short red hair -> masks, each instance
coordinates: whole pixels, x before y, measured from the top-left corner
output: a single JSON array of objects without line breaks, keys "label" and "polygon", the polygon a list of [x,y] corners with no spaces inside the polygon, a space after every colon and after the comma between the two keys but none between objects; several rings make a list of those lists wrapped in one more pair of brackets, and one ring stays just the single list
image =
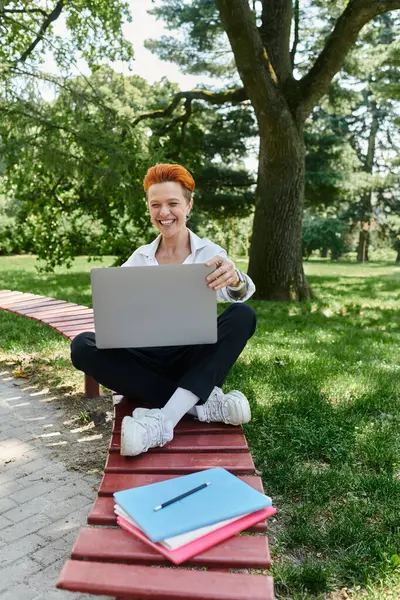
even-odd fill
[{"label": "short red hair", "polygon": [[189,202],[195,187],[195,182],[189,171],[179,164],[157,164],[148,170],[143,182],[145,192],[147,192],[150,186],[157,183],[170,182],[177,182],[181,184],[185,197]]}]

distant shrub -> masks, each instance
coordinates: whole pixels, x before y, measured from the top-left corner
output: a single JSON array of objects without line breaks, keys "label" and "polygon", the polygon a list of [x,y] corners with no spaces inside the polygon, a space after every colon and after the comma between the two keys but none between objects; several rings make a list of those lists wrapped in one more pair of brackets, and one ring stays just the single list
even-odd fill
[{"label": "distant shrub", "polygon": [[337,218],[324,218],[306,213],[304,218],[303,225],[302,239],[303,243],[303,255],[307,260],[314,251],[319,251],[323,257],[329,254],[331,259],[337,259],[350,249],[346,245],[345,235],[347,231],[347,224],[343,221]]}]

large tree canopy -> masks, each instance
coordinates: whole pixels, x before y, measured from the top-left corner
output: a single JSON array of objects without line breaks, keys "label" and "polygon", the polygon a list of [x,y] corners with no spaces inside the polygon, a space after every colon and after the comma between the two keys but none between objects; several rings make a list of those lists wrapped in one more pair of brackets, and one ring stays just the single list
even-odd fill
[{"label": "large tree canopy", "polygon": [[150,85],[138,76],[125,77],[105,66],[98,68],[90,77],[77,77],[61,88],[53,102],[46,102],[29,97],[0,106],[3,119],[0,125],[2,144],[0,151],[5,171],[1,184],[11,202],[10,206],[22,233],[31,239],[30,247],[50,268],[66,262],[83,251],[90,254],[102,253],[115,254],[120,259],[126,258],[136,246],[146,242],[152,235],[143,194],[142,180],[147,168],[156,162],[182,160],[194,174],[197,182],[194,227],[204,225],[211,215],[218,219],[248,215],[254,205],[254,180],[244,167],[242,158],[246,153],[246,139],[255,135],[254,118],[250,112],[235,109],[216,111],[207,105],[197,104],[192,108],[189,122],[177,118],[171,123],[169,119],[160,117],[149,121],[140,120],[133,126],[138,115],[152,108],[158,115],[178,88],[166,80]]},{"label": "large tree canopy", "polygon": [[[1,157],[6,170],[3,186],[12,200],[12,212],[32,241],[30,247],[46,262],[48,269],[67,261],[83,247],[78,237],[87,231],[85,249],[89,252],[110,252],[122,257],[149,236],[141,182],[147,168],[156,161],[174,161],[180,158],[194,172],[198,185],[196,199],[196,224],[202,223],[204,212],[220,217],[248,215],[254,205],[254,178],[249,175],[242,160],[246,153],[246,138],[256,135],[253,113],[234,109],[217,111],[209,105],[192,104],[192,99],[185,99],[185,113],[170,119],[169,98],[178,92],[178,88],[165,80],[151,87],[138,77],[122,77],[103,64],[118,58],[129,62],[133,55],[132,45],[123,38],[122,24],[131,18],[126,0],[86,2],[82,0],[25,2],[20,0],[0,4],[2,87],[0,94],[0,130],[2,138]],[[44,82],[53,85],[54,101],[46,103],[40,98]],[[90,76],[76,75],[79,58],[84,59],[94,73]],[[59,75],[50,75],[45,69],[49,55],[57,62]],[[143,120],[142,115],[148,111],[156,118]],[[93,244],[88,244],[90,227],[93,232]]]},{"label": "large tree canopy", "polygon": [[[184,98],[193,98],[194,94],[213,103],[250,101],[255,111],[260,139],[259,166],[255,217],[250,257],[249,272],[256,282],[258,298],[281,300],[308,298],[311,292],[304,276],[301,254],[301,229],[304,197],[305,165],[304,125],[306,120],[328,91],[333,78],[341,68],[364,26],[377,17],[400,7],[400,0],[350,0],[344,3],[339,0],[327,3],[316,0],[303,10],[297,1],[292,6],[292,0],[265,0],[253,2],[246,0],[173,0],[162,0],[154,10],[157,17],[163,18],[170,29],[179,28],[183,35],[179,41],[166,37],[159,43],[151,40],[148,45],[162,57],[177,60],[187,72],[196,73],[207,72],[218,78],[224,73],[232,77],[228,88],[218,92],[192,91],[175,96],[169,108],[171,113]],[[308,49],[307,62],[296,67],[296,58],[301,47]],[[319,35],[310,30],[310,18],[319,16],[321,26]],[[238,87],[232,67],[232,54],[236,68],[242,85]]]}]

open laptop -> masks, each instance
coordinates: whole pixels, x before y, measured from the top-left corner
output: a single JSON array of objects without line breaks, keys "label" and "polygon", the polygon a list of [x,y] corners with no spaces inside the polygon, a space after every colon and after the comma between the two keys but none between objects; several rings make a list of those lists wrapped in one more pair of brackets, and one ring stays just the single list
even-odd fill
[{"label": "open laptop", "polygon": [[153,347],[200,344],[211,344],[217,342],[217,326],[216,293],[207,286],[206,277],[216,267],[206,267],[202,264],[103,268],[91,269],[92,296],[96,336],[96,345],[99,349],[118,348]]}]

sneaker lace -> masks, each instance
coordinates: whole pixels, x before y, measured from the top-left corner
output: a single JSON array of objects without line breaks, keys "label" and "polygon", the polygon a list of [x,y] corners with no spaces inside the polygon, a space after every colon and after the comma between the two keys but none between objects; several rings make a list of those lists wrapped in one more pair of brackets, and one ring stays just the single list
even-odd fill
[{"label": "sneaker lace", "polygon": [[208,400],[204,405],[205,415],[206,419],[212,421],[224,421],[226,417],[225,411],[224,409],[226,404],[222,390],[215,390],[213,397]]},{"label": "sneaker lace", "polygon": [[147,435],[147,441],[146,445],[148,448],[156,446],[162,446],[171,440],[165,428],[164,417],[165,416],[161,413],[154,415],[148,413],[142,421],[142,425],[145,427]]}]

